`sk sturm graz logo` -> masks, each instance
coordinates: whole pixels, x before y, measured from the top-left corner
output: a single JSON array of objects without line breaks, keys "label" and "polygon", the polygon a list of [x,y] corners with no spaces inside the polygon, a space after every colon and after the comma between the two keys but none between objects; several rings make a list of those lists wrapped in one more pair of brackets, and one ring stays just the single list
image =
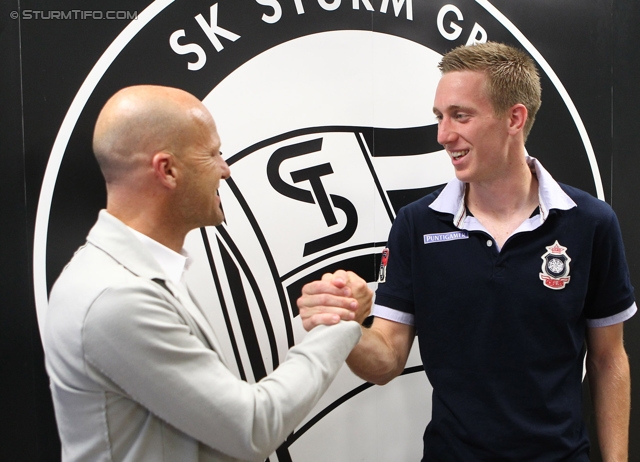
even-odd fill
[{"label": "sk sturm graz logo", "polygon": [[308,242],[304,246],[303,257],[337,247],[351,238],[357,229],[358,219],[358,213],[352,202],[342,196],[327,193],[322,178],[335,173],[330,162],[325,162],[290,172],[291,180],[296,184],[308,182],[311,190],[293,186],[280,177],[280,167],[284,161],[309,154],[321,152],[324,136],[286,145],[277,149],[270,157],[267,166],[267,177],[272,188],[283,196],[303,203],[317,204],[322,214],[326,226],[330,229],[338,224],[334,207],[342,211],[346,218],[346,223],[343,228],[333,233]]},{"label": "sk sturm graz logo", "polygon": [[[253,0],[209,2],[158,0],[139,13],[98,60],[69,109],[51,153],[39,203],[34,246],[34,279],[39,319],[46,312],[47,296],[48,235],[69,226],[71,204],[56,202],[54,192],[78,187],[58,180],[66,167],[82,165],[90,146],[77,147],[87,136],[77,126],[92,126],[99,109],[116,88],[150,82],[180,87],[199,97],[214,115],[232,177],[219,188],[227,220],[221,226],[190,232],[185,245],[194,259],[187,280],[208,316],[237,375],[255,382],[277,367],[289,348],[305,336],[295,304],[303,284],[339,267],[356,271],[374,286],[384,280],[386,238],[398,209],[448,181],[454,174],[447,155],[436,142],[437,125],[431,110],[439,73],[436,66],[444,51],[473,41],[498,40],[521,45],[538,61],[547,93],[555,92],[573,117],[564,132],[578,133],[585,146],[575,149],[575,164],[592,171],[596,191],[601,192],[600,178],[587,135],[568,95],[546,61],[520,32],[487,1],[463,1],[452,4],[406,0]],[[369,387],[345,367],[317,406],[270,460],[307,462],[331,460],[420,460],[421,436],[430,407],[428,385],[415,347],[403,375],[384,387]],[[551,278],[557,265],[551,260],[542,269]],[[89,222],[105,204],[96,203]]]}]

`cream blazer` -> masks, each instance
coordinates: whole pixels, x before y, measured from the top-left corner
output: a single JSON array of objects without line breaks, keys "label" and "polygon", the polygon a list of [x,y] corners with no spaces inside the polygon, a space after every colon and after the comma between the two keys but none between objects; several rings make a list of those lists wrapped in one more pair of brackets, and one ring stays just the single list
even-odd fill
[{"label": "cream blazer", "polygon": [[210,325],[188,295],[170,283],[151,255],[123,223],[102,210],[84,245],[79,249],[52,288],[45,323],[43,342],[47,369],[62,446],[62,461],[71,461],[260,461],[268,457],[305,417],[328,387],[361,335],[360,326],[354,322],[344,322],[332,327],[321,326],[312,330],[299,345],[292,348],[280,366],[256,385],[241,381],[227,368],[218,343]]}]

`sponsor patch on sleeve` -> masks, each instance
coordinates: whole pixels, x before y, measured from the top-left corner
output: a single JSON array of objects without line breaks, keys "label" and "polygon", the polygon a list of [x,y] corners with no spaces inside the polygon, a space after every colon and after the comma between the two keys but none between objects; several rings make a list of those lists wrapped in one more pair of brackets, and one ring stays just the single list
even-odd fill
[{"label": "sponsor patch on sleeve", "polygon": [[386,272],[389,254],[389,249],[385,248],[382,253],[382,257],[379,270],[378,278],[378,282],[383,284],[386,280]]}]

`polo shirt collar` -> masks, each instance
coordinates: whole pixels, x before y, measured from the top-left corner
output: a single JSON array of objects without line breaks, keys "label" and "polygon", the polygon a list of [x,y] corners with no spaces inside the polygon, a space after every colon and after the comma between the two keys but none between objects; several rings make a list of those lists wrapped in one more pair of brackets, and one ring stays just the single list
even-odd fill
[{"label": "polo shirt collar", "polygon": [[[526,160],[532,172],[537,176],[539,187],[538,191],[540,210],[540,224],[544,222],[552,209],[567,210],[576,207],[576,203],[567,195],[549,173],[536,158],[527,155]],[[461,228],[465,228],[464,224],[468,217],[465,201],[465,196],[466,184],[455,178],[448,182],[437,198],[428,206],[435,211],[453,215],[453,222],[456,227]]]},{"label": "polo shirt collar", "polygon": [[183,275],[190,264],[191,260],[187,252],[183,249],[178,253],[158,242],[148,236],[129,227],[132,232],[152,255],[160,266],[169,280],[179,286],[185,286],[182,281]]}]

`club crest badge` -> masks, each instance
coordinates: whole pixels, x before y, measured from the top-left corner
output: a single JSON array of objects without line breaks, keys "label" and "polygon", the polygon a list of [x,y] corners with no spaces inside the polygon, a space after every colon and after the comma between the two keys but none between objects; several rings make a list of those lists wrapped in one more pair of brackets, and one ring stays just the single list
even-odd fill
[{"label": "club crest badge", "polygon": [[386,280],[386,269],[388,261],[389,253],[389,249],[385,248],[382,253],[382,256],[379,270],[378,279],[377,283],[384,283]]},{"label": "club crest badge", "polygon": [[551,289],[558,290],[563,289],[570,280],[570,265],[571,259],[566,252],[567,248],[560,245],[557,239],[552,246],[546,247],[547,252],[541,257],[543,261],[542,266],[542,271],[539,276],[545,286]]}]

